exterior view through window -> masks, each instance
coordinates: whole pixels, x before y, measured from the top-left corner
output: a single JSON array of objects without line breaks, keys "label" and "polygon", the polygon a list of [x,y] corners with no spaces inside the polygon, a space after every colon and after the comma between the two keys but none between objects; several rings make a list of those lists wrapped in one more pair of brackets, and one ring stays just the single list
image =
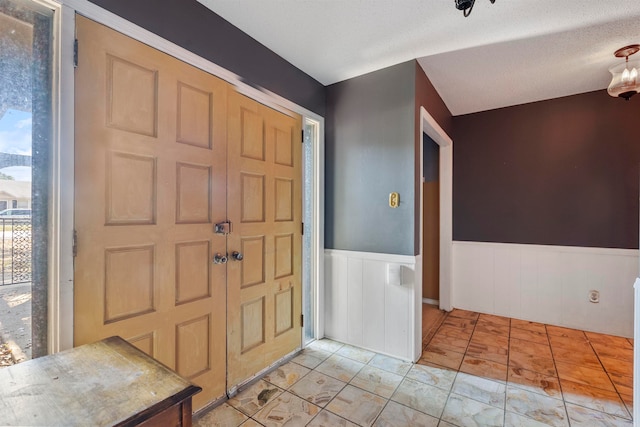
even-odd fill
[{"label": "exterior view through window", "polygon": [[314,208],[314,147],[317,146],[319,137],[319,126],[318,122],[306,118],[304,125],[303,168],[303,222],[304,226],[303,241],[303,274],[302,278],[303,294],[303,314],[304,318],[303,333],[303,344],[306,346],[316,338],[315,333],[315,313],[314,304],[316,300],[313,263],[312,259],[314,256],[313,246],[314,220],[313,216]]},{"label": "exterior view through window", "polygon": [[51,132],[50,48],[52,12],[25,0],[0,1],[0,367],[20,362],[46,353],[46,285],[47,213],[48,150]]}]

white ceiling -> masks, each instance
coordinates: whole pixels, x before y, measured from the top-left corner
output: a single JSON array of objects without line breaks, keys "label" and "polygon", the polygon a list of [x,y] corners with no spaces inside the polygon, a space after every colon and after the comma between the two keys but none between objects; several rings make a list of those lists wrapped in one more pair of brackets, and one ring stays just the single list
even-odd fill
[{"label": "white ceiling", "polygon": [[609,68],[620,61],[612,55],[615,50],[626,45],[640,42],[640,0],[498,0],[492,5],[489,0],[478,0],[470,17],[466,18],[454,7],[454,0],[197,0],[323,84],[327,85],[416,58],[453,114],[458,115],[564,96],[606,88],[610,80]]}]

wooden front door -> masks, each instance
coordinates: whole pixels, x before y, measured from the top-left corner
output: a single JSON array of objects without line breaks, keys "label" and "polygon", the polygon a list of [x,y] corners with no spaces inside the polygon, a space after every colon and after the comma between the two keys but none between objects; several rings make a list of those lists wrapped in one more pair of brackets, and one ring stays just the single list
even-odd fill
[{"label": "wooden front door", "polygon": [[[77,255],[75,259],[74,345],[80,345],[118,334],[204,389],[194,398],[194,407],[198,409],[301,346],[301,117],[284,115],[236,93],[231,86],[209,74],[78,15],[77,34],[79,49],[75,91],[75,226],[77,234]],[[230,234],[215,233],[215,223],[231,221]],[[228,263],[213,263],[214,257],[228,255]]]},{"label": "wooden front door", "polygon": [[[232,228],[228,242],[230,258],[228,269],[228,386],[232,387],[250,378],[301,345],[301,229],[302,225],[301,182],[301,119],[291,117],[268,108],[234,91],[229,94],[228,113],[228,207]],[[242,253],[242,261],[233,260],[233,251]]]},{"label": "wooden front door", "polygon": [[226,269],[224,264],[212,264],[215,253],[226,253],[226,237],[215,233],[212,224],[226,220],[226,132],[227,84],[213,76],[85,18],[77,16],[79,55],[75,87],[75,225],[77,233],[77,256],[75,260],[74,345],[80,345],[118,334],[204,389],[194,400],[195,409],[225,394],[226,366]]}]

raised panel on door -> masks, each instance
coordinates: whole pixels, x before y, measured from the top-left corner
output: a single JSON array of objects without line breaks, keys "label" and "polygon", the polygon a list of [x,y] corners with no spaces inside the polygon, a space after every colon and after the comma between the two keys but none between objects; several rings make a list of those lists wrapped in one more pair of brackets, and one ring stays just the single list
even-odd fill
[{"label": "raised panel on door", "polygon": [[226,370],[226,270],[224,265],[215,265],[210,261],[216,252],[226,252],[226,237],[213,233],[213,223],[226,220],[226,126],[227,84],[208,74],[78,15],[79,64],[76,71],[75,152],[75,225],[78,237],[75,267],[74,345],[80,345],[118,334],[204,389],[195,398],[193,407],[198,408],[224,395]]},{"label": "raised panel on door", "polygon": [[299,116],[292,117],[266,107],[240,94],[234,93],[229,95],[228,118],[228,211],[233,227],[228,239],[229,254],[235,251],[243,253],[243,261],[229,259],[228,270],[228,387],[232,388],[251,378],[274,362],[301,346],[301,130],[301,120]]}]

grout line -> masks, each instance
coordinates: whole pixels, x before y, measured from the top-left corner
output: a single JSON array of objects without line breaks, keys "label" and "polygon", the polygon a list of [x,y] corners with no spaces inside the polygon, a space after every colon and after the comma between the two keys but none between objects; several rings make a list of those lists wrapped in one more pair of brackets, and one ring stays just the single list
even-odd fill
[{"label": "grout line", "polygon": [[[448,391],[444,406],[439,418],[441,422],[452,393],[456,382],[458,378],[459,373],[465,358],[471,341],[479,320],[479,313],[473,324],[473,328],[467,342],[467,346],[466,346],[461,360],[456,371],[451,387]],[[503,416],[503,424],[504,422],[504,414]],[[450,317],[448,313],[447,318]]]},{"label": "grout line", "polygon": [[[620,400],[624,409],[630,414],[630,418],[633,422],[633,415],[627,406],[625,401],[622,397],[618,389],[609,372],[606,368],[599,355],[588,336],[585,335],[590,347],[596,356],[599,362],[612,385],[614,389],[616,394]],[[597,388],[596,386],[592,388]]]},{"label": "grout line", "polygon": [[559,372],[557,368],[556,359],[555,355],[553,351],[553,347],[551,345],[551,341],[548,334],[547,325],[545,325],[545,330],[547,337],[547,341],[549,342],[549,346],[551,351],[553,364],[554,364],[554,368],[556,372],[556,376],[558,380],[558,384],[560,388],[560,391],[565,412],[567,423],[569,425],[571,425],[571,420],[568,411],[567,406],[567,402],[565,399],[562,383],[560,380]]},{"label": "grout line", "polygon": [[505,398],[504,413],[504,417],[503,422],[506,422],[506,414],[507,410],[506,408],[508,396],[509,382],[509,371],[510,367],[511,349],[511,331],[512,319],[508,318],[508,332],[507,355],[507,369],[505,381]]},{"label": "grout line", "polygon": [[[429,329],[426,334],[424,330],[424,325],[422,325],[423,329],[422,340],[421,339],[422,349],[423,353],[426,347],[427,347],[438,332],[447,318],[450,313],[444,312],[444,314],[441,314],[439,319]],[[423,305],[423,312],[424,310],[424,303]],[[428,340],[424,340],[428,337]]]}]

